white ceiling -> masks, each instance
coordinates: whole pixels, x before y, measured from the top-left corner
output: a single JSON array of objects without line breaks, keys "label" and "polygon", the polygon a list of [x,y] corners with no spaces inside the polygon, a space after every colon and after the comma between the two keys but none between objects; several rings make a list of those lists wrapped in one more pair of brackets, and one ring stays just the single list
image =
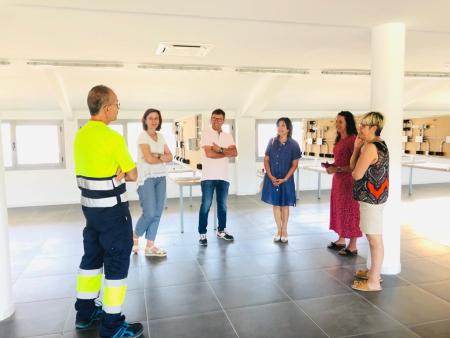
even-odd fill
[{"label": "white ceiling", "polygon": [[[182,1],[110,1],[66,1],[24,0],[20,1],[0,1],[0,59],[11,60],[12,66],[0,66],[0,110],[58,109],[58,93],[48,80],[48,72],[38,67],[26,66],[26,60],[34,59],[120,61],[127,65],[121,69],[57,68],[53,69],[67,95],[72,110],[85,109],[85,98],[90,86],[101,83],[111,86],[118,94],[124,109],[141,110],[149,106],[158,107],[164,110],[207,110],[220,106],[226,109],[240,111],[264,76],[256,74],[239,74],[231,70],[219,72],[157,71],[137,69],[135,64],[144,62],[187,64],[203,64],[228,66],[294,67],[311,69],[311,74],[295,76],[266,100],[266,110],[336,110],[345,109],[366,110],[369,106],[370,78],[358,76],[320,76],[320,68],[370,68],[370,30],[374,25],[394,21],[403,22],[407,25],[406,66],[407,70],[436,71],[450,71],[450,1],[436,0],[429,2],[413,0],[388,1],[352,0],[331,1],[327,0],[306,1],[300,0]],[[439,110],[450,111],[450,79],[432,89],[417,93],[406,108],[412,110]],[[212,51],[204,58],[156,56],[155,51],[159,42],[205,43],[213,45]],[[406,79],[405,92],[409,91],[429,80]]]}]

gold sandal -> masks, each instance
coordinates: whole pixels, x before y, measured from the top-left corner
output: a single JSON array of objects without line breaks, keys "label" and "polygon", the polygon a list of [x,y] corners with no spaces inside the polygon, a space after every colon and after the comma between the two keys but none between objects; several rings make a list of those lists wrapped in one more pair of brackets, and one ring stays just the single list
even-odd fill
[{"label": "gold sandal", "polygon": [[382,291],[382,290],[381,286],[379,289],[370,289],[368,284],[368,280],[355,280],[352,285],[351,288],[358,291],[367,292],[375,292]]},{"label": "gold sandal", "polygon": [[[357,278],[364,280],[368,280],[368,270],[357,270],[354,276]],[[380,283],[384,282],[383,281],[383,280],[380,276]]]}]

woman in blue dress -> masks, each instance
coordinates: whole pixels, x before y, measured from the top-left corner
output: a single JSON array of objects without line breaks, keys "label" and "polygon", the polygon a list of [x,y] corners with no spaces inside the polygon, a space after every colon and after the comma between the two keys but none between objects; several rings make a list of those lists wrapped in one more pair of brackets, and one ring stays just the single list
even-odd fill
[{"label": "woman in blue dress", "polygon": [[277,228],[277,232],[274,237],[275,242],[287,243],[288,239],[287,228],[289,216],[289,207],[296,205],[295,185],[293,175],[298,165],[298,161],[301,156],[301,151],[298,142],[292,138],[292,123],[289,118],[283,117],[276,122],[278,135],[270,140],[265,153],[264,166],[266,172],[262,192],[262,201],[267,203],[273,205],[273,212]]}]

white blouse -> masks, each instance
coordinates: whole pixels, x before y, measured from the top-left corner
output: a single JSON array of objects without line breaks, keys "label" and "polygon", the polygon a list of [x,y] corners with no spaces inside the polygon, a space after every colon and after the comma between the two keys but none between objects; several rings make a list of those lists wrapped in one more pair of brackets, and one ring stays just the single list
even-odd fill
[{"label": "white blouse", "polygon": [[143,154],[140,147],[141,144],[145,144],[149,146],[151,153],[155,153],[164,154],[164,147],[166,144],[164,137],[161,133],[157,132],[157,141],[153,140],[145,130],[138,137],[137,146],[138,144],[138,157],[137,161],[138,177],[137,185],[139,186],[142,185],[147,178],[163,177],[167,175],[166,165],[163,163],[151,164],[145,161]]}]

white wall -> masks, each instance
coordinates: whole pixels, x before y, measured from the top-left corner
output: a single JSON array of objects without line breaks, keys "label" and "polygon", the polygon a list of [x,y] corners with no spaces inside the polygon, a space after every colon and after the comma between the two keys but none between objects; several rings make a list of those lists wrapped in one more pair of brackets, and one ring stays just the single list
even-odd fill
[{"label": "white wall", "polygon": [[[73,119],[65,119],[64,124],[66,168],[62,169],[6,171],[6,191],[8,207],[33,206],[78,203],[80,194],[75,181],[72,146],[74,137],[78,127],[78,118],[84,119],[88,117],[86,112],[75,112]],[[236,122],[236,139],[240,156],[235,163],[230,164],[230,175],[231,179],[230,194],[251,195],[257,192],[261,179],[256,176],[256,169],[262,168],[262,163],[254,161],[255,155],[255,138],[254,117],[237,117]],[[441,172],[414,170],[414,184],[450,182],[450,173]],[[16,112],[2,112],[0,116],[3,119],[57,119],[61,113],[48,111],[44,112],[24,113]],[[300,190],[314,190],[317,186],[317,173],[301,170],[300,175]],[[183,111],[185,112],[169,112],[164,115],[167,120],[194,114],[199,112]],[[178,197],[178,188],[173,182],[168,180],[168,198]],[[121,112],[120,117],[125,119],[140,118],[142,112]],[[322,175],[322,189],[331,189],[331,177],[327,175]],[[128,184],[129,199],[137,199],[135,184]],[[408,183],[409,169],[403,168],[403,185]],[[279,115],[272,112],[267,112],[257,118],[272,118]],[[285,114],[290,117],[305,117],[306,113],[297,112]],[[326,115],[330,116],[331,112],[307,112],[311,116]],[[198,197],[200,193],[199,187],[194,187],[193,194]],[[204,119],[205,125],[209,120],[209,113],[205,113]],[[227,113],[227,117],[232,118],[236,117],[233,112]],[[441,159],[433,159],[433,161],[449,161]],[[186,196],[189,189],[185,189]]]}]

